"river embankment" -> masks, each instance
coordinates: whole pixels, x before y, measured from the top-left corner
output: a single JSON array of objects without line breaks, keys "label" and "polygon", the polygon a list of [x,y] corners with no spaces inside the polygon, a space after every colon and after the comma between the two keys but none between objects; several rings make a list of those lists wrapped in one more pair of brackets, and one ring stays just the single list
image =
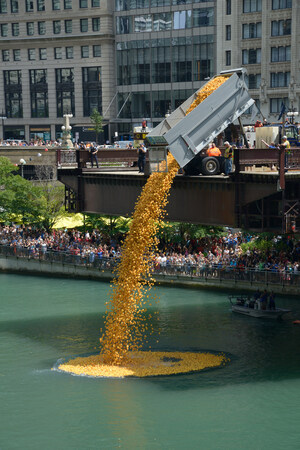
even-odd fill
[{"label": "river embankment", "polygon": [[[281,295],[285,295],[300,296],[300,275],[291,274],[289,277],[284,274],[275,273],[250,271],[242,273],[238,271],[226,271],[226,269],[202,269],[198,271],[191,270],[187,272],[182,271],[182,268],[173,268],[172,269],[162,268],[156,271],[154,275],[157,284],[167,286],[206,289],[215,289],[226,290],[231,292],[252,291],[259,289],[265,289]],[[24,275],[28,275],[80,279],[87,279],[99,281],[111,281],[114,276],[114,266],[110,265],[93,266],[92,264],[76,264],[57,261],[7,255],[0,255],[0,272],[5,273],[18,273]]]}]

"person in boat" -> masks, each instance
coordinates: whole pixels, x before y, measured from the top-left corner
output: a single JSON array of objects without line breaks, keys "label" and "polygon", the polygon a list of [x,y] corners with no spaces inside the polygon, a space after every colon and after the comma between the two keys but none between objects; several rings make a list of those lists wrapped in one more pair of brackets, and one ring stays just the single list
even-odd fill
[{"label": "person in boat", "polygon": [[272,291],[269,297],[269,308],[270,310],[274,310],[276,309],[275,304],[275,296],[273,291]]},{"label": "person in boat", "polygon": [[267,308],[267,304],[268,294],[266,290],[264,290],[260,298],[261,309],[264,310],[268,309]]}]

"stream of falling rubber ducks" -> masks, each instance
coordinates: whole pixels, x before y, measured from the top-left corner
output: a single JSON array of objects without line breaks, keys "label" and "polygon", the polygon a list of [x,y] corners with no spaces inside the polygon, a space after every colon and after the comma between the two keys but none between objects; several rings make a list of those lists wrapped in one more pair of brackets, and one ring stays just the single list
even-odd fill
[{"label": "stream of falling rubber ducks", "polygon": [[[59,365],[59,370],[79,375],[86,375],[96,377],[116,377],[135,376],[140,377],[184,373],[202,370],[206,368],[219,366],[226,363],[226,356],[222,354],[217,355],[209,353],[179,352],[141,351],[151,332],[150,314],[146,317],[147,307],[147,293],[155,283],[151,275],[153,255],[158,243],[156,236],[167,205],[169,191],[179,168],[178,164],[170,153],[167,160],[168,171],[152,173],[142,191],[135,208],[129,232],[122,247],[121,258],[114,281],[105,321],[105,329],[100,339],[101,349],[100,354],[84,357],[79,357]],[[220,75],[207,83],[198,93],[194,101],[186,113],[187,114],[206,98],[228,78]]]}]

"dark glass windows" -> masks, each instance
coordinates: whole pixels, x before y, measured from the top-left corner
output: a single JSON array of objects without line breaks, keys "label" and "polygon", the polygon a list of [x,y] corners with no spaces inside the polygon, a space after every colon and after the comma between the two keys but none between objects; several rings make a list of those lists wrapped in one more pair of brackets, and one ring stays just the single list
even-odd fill
[{"label": "dark glass windows", "polygon": [[38,69],[29,71],[30,79],[30,85],[31,107],[31,117],[36,118],[41,118],[49,116],[48,107],[48,92],[47,73],[47,69]]},{"label": "dark glass windows", "polygon": [[92,18],[92,30],[95,32],[100,31],[100,19],[99,17],[97,18]]},{"label": "dark glass windows", "polygon": [[83,113],[85,117],[90,116],[94,109],[102,113],[102,90],[101,71],[101,67],[82,67],[83,92]]},{"label": "dark glass windows", "polygon": [[5,102],[5,106],[6,116],[9,118],[19,118],[23,117],[22,91],[22,85],[21,70],[11,70],[9,71],[4,71],[4,82]]},{"label": "dark glass windows", "polygon": [[56,69],[56,83],[57,105],[57,117],[63,117],[64,114],[73,113],[71,114],[75,115],[75,108],[74,85],[74,68],[64,68],[62,69]]},{"label": "dark glass windows", "polygon": [[291,47],[289,46],[282,46],[278,47],[272,47],[271,50],[271,62],[276,62],[291,61]]}]

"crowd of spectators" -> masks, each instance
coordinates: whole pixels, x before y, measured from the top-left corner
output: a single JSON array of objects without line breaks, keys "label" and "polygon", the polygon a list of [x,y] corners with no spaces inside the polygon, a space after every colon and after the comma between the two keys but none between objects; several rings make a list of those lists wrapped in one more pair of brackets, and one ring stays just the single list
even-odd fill
[{"label": "crowd of spectators", "polygon": [[[274,236],[271,241],[271,245],[269,249],[263,252],[254,246],[258,235],[244,235],[240,232],[229,231],[221,237],[209,236],[198,239],[192,239],[185,242],[174,243],[162,241],[154,259],[154,266],[156,270],[163,269],[169,266],[180,267],[184,271],[190,271],[192,267],[211,269],[237,269],[241,271],[253,270],[262,271],[266,270],[276,273],[291,273],[296,274],[300,273],[300,242],[292,239],[287,239],[284,246],[278,244],[283,240],[283,236]],[[114,238],[106,238],[97,230],[82,232],[78,230],[55,230],[48,232],[30,227],[14,226],[0,226],[0,245],[12,247],[17,252],[25,248],[32,257],[40,257],[49,252],[58,252],[77,256],[79,261],[83,260],[92,263],[98,259],[105,259],[118,258],[121,253],[121,241],[123,236],[119,235]],[[243,244],[255,242],[252,246],[243,246]]]}]

